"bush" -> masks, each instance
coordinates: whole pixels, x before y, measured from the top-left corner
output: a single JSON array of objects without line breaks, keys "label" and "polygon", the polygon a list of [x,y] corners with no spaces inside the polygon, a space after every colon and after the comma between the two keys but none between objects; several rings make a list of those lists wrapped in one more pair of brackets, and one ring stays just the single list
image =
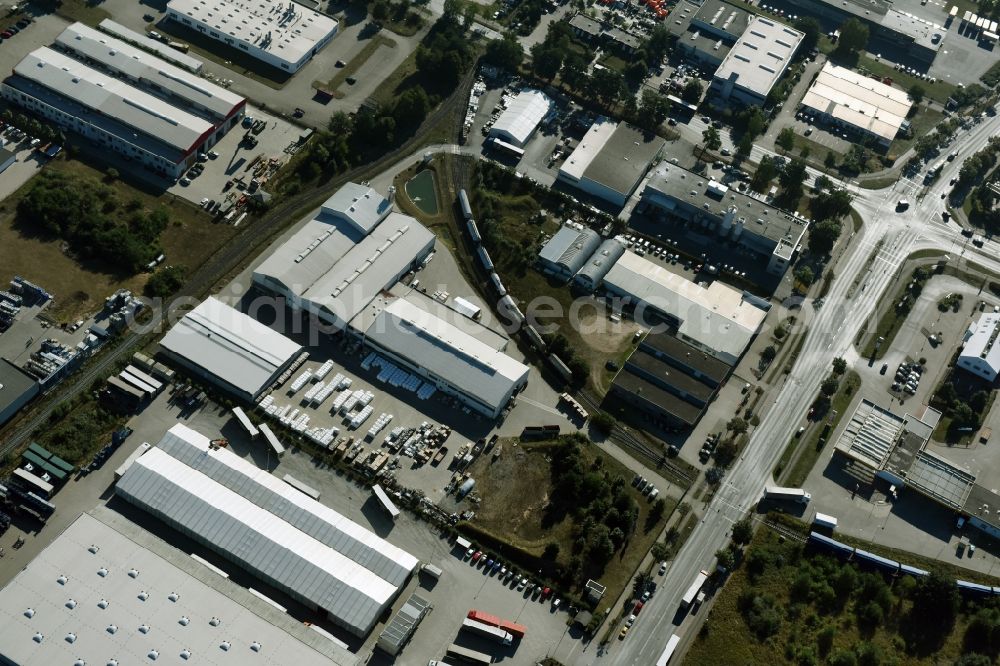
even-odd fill
[{"label": "bush", "polygon": [[770,596],[757,595],[748,600],[743,611],[744,618],[749,628],[761,641],[776,634],[780,629],[782,622],[782,610]]},{"label": "bush", "polygon": [[180,265],[164,267],[154,273],[147,282],[144,288],[144,294],[152,298],[164,298],[177,292],[185,283],[187,276],[187,270],[186,266]]},{"label": "bush", "polygon": [[605,436],[610,435],[617,423],[616,419],[611,415],[606,412],[601,411],[594,414],[591,418],[591,424],[597,431],[605,435]]}]

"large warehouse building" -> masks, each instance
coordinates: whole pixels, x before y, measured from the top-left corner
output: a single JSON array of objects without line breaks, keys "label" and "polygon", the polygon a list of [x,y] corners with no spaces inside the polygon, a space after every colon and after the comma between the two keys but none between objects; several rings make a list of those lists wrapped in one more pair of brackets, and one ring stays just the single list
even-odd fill
[{"label": "large warehouse building", "polygon": [[746,30],[735,43],[716,71],[709,89],[709,94],[719,100],[748,106],[763,105],[772,88],[786,71],[803,38],[803,33],[771,19],[753,15]]},{"label": "large warehouse building", "polygon": [[963,347],[954,365],[988,381],[994,381],[1000,373],[1000,320],[1000,314],[994,313],[987,313],[980,316],[979,320],[970,326],[966,334]]},{"label": "large warehouse building", "polygon": [[100,147],[117,153],[164,177],[177,178],[197,159],[197,154],[214,145],[244,114],[246,100],[210,82],[120,40],[76,22],[59,35],[53,47],[40,47],[31,52],[14,67],[13,74],[0,84],[0,93],[5,99],[92,141]]},{"label": "large warehouse building", "polygon": [[717,280],[705,287],[627,250],[605,276],[602,284],[611,294],[630,298],[637,310],[637,320],[641,316],[654,322],[663,321],[674,331],[676,336],[690,345],[730,365],[735,365],[757,333],[767,313],[768,302],[745,292],[741,292]]},{"label": "large warehouse building", "polygon": [[325,613],[331,621],[359,637],[368,634],[408,580],[418,564],[417,559],[228,450],[212,445],[208,438],[179,423],[166,434],[161,442],[136,460],[117,483],[116,494],[306,606]]},{"label": "large warehouse building", "polygon": [[445,393],[458,397],[470,408],[490,418],[496,418],[528,381],[529,370],[527,366],[465,331],[404,298],[397,298],[387,303],[376,315],[363,318],[368,325],[359,332],[367,347],[410,369]]},{"label": "large warehouse building", "polygon": [[292,1],[275,3],[270,0],[170,0],[167,5],[167,16],[171,19],[274,67],[290,73],[297,72],[336,35],[339,24],[335,19]]},{"label": "large warehouse building", "polygon": [[807,220],[787,213],[765,202],[749,196],[718,182],[676,166],[661,165],[647,182],[635,212],[651,217],[655,220],[696,227],[699,233],[716,234],[716,242],[736,244],[760,256],[770,274],[782,276],[791,263],[808,225]]},{"label": "large warehouse building", "polygon": [[907,116],[914,103],[906,92],[828,61],[824,66],[803,98],[801,105],[827,123],[854,131],[864,138],[872,140],[884,149],[889,147],[901,129],[908,126]]},{"label": "large warehouse building", "polygon": [[23,370],[4,358],[0,358],[0,425],[4,424],[10,419],[39,393],[41,387],[36,380]]},{"label": "large warehouse building", "polygon": [[667,27],[669,32],[676,37],[676,49],[688,59],[714,70],[719,67],[734,45],[748,27],[752,14],[744,9],[729,4],[721,0],[707,0],[700,5],[690,0],[682,0],[672,11]]},{"label": "large warehouse building", "polygon": [[524,89],[517,93],[491,128],[489,134],[491,138],[498,140],[517,149],[523,149],[547,114],[555,107],[552,100],[541,91],[533,89]]},{"label": "large warehouse building", "polygon": [[558,182],[572,186],[619,209],[623,207],[651,166],[659,157],[666,141],[656,135],[644,132],[627,124],[600,117],[594,123],[574,150],[559,169]]},{"label": "large warehouse building", "polygon": [[731,371],[731,365],[716,358],[668,333],[646,335],[614,378],[609,393],[625,403],[637,409],[658,427],[667,430],[686,430],[695,425]]},{"label": "large warehouse building", "polygon": [[302,347],[288,338],[213,297],[209,298],[187,314],[161,339],[160,347],[163,354],[192,373],[218,386],[230,394],[247,401],[256,401],[303,352]]},{"label": "large warehouse building", "polygon": [[7,664],[125,665],[156,662],[228,665],[275,664],[354,666],[360,663],[356,656],[309,627],[110,510],[102,507],[80,516],[22,569],[0,592],[0,662]]},{"label": "large warehouse building", "polygon": [[341,330],[378,295],[420,264],[434,248],[434,234],[413,218],[393,211],[389,201],[368,187],[349,183],[324,203],[319,214],[309,221],[268,256],[253,272],[254,283],[265,290],[283,297],[292,309],[312,313],[326,324]]}]

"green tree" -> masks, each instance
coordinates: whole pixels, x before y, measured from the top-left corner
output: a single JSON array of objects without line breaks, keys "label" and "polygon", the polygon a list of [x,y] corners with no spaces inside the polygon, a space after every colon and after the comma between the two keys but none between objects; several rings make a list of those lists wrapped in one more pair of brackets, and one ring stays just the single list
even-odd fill
[{"label": "green tree", "polygon": [[813,283],[815,275],[812,268],[808,265],[804,265],[795,271],[794,276],[797,281],[808,287]]},{"label": "green tree", "polygon": [[109,182],[113,182],[119,179],[120,177],[119,171],[113,167],[109,167],[106,171],[106,178]]},{"label": "green tree", "polygon": [[560,550],[559,544],[555,542],[551,542],[546,545],[542,554],[542,559],[550,561],[555,561],[558,557]]},{"label": "green tree", "polygon": [[753,536],[753,526],[752,522],[748,517],[734,523],[732,530],[732,539],[734,543],[741,545],[749,544]]},{"label": "green tree", "polygon": [[955,580],[939,571],[932,571],[929,575],[921,579],[911,595],[912,604],[907,623],[912,639],[924,646],[938,646],[951,632],[957,617],[959,606],[959,598]]},{"label": "green tree", "polygon": [[650,62],[655,63],[661,62],[669,52],[672,37],[666,26],[662,23],[658,23],[650,33],[644,45],[644,49],[648,56]]},{"label": "green tree", "polygon": [[722,568],[724,571],[729,572],[734,569],[736,560],[735,556],[732,550],[729,547],[721,549],[715,552],[718,566]]},{"label": "green tree", "polygon": [[800,158],[795,158],[788,163],[778,176],[779,183],[781,190],[779,200],[790,210],[796,210],[799,202],[804,192],[804,183],[807,176],[807,166]]},{"label": "green tree", "polygon": [[624,77],[626,84],[630,90],[636,90],[647,77],[649,68],[645,61],[641,60],[636,60],[629,63],[624,70]]},{"label": "green tree", "polygon": [[864,49],[867,44],[869,37],[869,29],[864,23],[857,19],[852,17],[843,23],[840,28],[840,35],[837,50],[839,54],[852,56]]},{"label": "green tree", "polygon": [[702,141],[704,150],[713,151],[718,150],[721,146],[721,138],[717,129],[713,126],[709,126],[702,132]]},{"label": "green tree", "polygon": [[414,130],[422,123],[431,107],[430,100],[422,87],[416,86],[407,89],[396,99],[391,114],[395,122],[395,126],[405,131]]},{"label": "green tree", "polygon": [[835,220],[825,220],[813,226],[810,230],[808,240],[808,245],[810,252],[819,255],[825,255],[829,254],[840,235],[841,231],[841,226],[839,222]]},{"label": "green tree", "polygon": [[835,357],[832,362],[833,370],[835,374],[840,375],[844,374],[846,371],[848,366],[847,362],[844,358],[840,357]]},{"label": "green tree", "polygon": [[610,435],[616,425],[616,419],[608,413],[603,411],[600,411],[591,416],[591,425],[600,433],[606,436]]},{"label": "green tree", "polygon": [[738,453],[738,448],[733,438],[724,438],[718,445],[713,454],[716,464],[721,467],[727,467],[735,458]]},{"label": "green tree", "polygon": [[775,347],[772,345],[768,345],[761,351],[760,355],[765,363],[769,363],[775,359],[777,353]]},{"label": "green tree", "polygon": [[844,217],[850,213],[852,200],[852,195],[846,190],[838,188],[828,192],[822,191],[817,194],[810,203],[810,209],[815,219],[820,220],[839,219]]},{"label": "green tree", "polygon": [[924,87],[919,84],[914,83],[907,91],[909,95],[915,104],[920,104],[923,100],[925,95],[925,91]]},{"label": "green tree", "polygon": [[692,104],[696,104],[700,101],[703,91],[703,85],[696,79],[692,78],[686,83],[681,92],[681,98],[685,101]]},{"label": "green tree", "polygon": [[639,107],[637,114],[637,122],[639,126],[651,131],[655,131],[666,119],[670,110],[670,104],[666,97],[657,93],[653,90],[647,88],[642,91]]},{"label": "green tree", "polygon": [[839,383],[837,379],[833,377],[828,377],[821,385],[821,392],[828,397],[832,397],[836,392],[839,387]]},{"label": "green tree", "polygon": [[836,155],[832,151],[828,151],[824,159],[824,164],[829,170],[835,167],[837,162]]},{"label": "green tree", "polygon": [[988,655],[976,653],[965,653],[954,662],[954,666],[994,666],[994,659]]},{"label": "green tree", "polygon": [[[727,430],[737,434],[745,433],[748,429],[748,423],[743,418],[737,417],[733,417],[727,422],[726,426]],[[773,346],[769,348],[773,350]],[[763,351],[761,356],[764,356]]]},{"label": "green tree", "polygon": [[389,3],[383,0],[379,0],[371,4],[371,15],[374,20],[380,23],[384,23],[389,19],[390,11]]},{"label": "green tree", "polygon": [[795,134],[792,127],[785,127],[780,131],[775,140],[775,144],[787,151],[791,151],[794,146]]},{"label": "green tree", "polygon": [[650,507],[650,517],[653,522],[659,522],[662,518],[665,512],[666,504],[665,500],[662,498],[657,498]]},{"label": "green tree", "polygon": [[853,651],[846,649],[841,649],[830,658],[830,662],[831,666],[857,666],[857,658]]},{"label": "green tree", "polygon": [[177,292],[185,283],[187,276],[187,268],[182,265],[175,265],[162,268],[154,273],[149,279],[144,287],[144,294],[152,298],[164,298]]},{"label": "green tree", "polygon": [[585,85],[588,78],[587,73],[588,62],[583,56],[574,51],[569,51],[564,58],[561,76],[562,83],[571,88],[576,89],[580,89]]},{"label": "green tree", "polygon": [[563,51],[557,47],[553,47],[543,43],[536,44],[531,48],[532,64],[532,70],[538,77],[547,81],[552,81],[555,77],[562,65],[563,59]]},{"label": "green tree", "polygon": [[520,43],[512,33],[505,33],[501,39],[491,41],[487,44],[483,58],[487,62],[499,68],[512,72],[516,71],[523,61],[524,57],[524,52]]},{"label": "green tree", "polygon": [[755,191],[759,193],[763,193],[767,191],[770,186],[771,181],[778,175],[778,169],[770,156],[764,156],[761,160],[750,182],[750,187]]},{"label": "green tree", "polygon": [[626,90],[623,76],[619,71],[608,68],[594,71],[590,79],[591,87],[593,92],[602,103],[606,107],[610,108],[622,97]]},{"label": "green tree", "polygon": [[791,24],[794,28],[802,32],[804,36],[800,47],[802,51],[808,52],[817,47],[821,31],[821,27],[817,19],[810,16],[800,16]]}]

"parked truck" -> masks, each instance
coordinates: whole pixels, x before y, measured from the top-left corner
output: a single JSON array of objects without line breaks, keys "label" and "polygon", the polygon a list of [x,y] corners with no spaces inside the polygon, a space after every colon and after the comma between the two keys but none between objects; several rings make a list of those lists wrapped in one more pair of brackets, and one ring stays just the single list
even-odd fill
[{"label": "parked truck", "polygon": [[702,569],[696,577],[685,593],[681,600],[681,608],[685,610],[689,608],[694,602],[708,578],[710,573]]},{"label": "parked truck", "polygon": [[764,491],[764,497],[767,499],[793,501],[805,504],[811,500],[811,495],[802,489],[798,488],[788,488],[770,485],[766,485]]},{"label": "parked truck", "polygon": [[463,618],[462,628],[470,632],[498,643],[507,646],[511,645],[513,637],[510,633],[498,627],[489,625],[471,618]]}]

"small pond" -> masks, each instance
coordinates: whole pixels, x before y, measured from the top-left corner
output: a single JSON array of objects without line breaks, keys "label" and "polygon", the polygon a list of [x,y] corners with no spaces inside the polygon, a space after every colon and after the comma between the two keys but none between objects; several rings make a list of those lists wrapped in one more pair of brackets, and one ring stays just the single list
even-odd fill
[{"label": "small pond", "polygon": [[433,171],[429,169],[425,169],[406,182],[405,187],[406,193],[410,200],[424,213],[428,215],[437,215],[439,211],[438,203],[436,193],[435,181]]}]

